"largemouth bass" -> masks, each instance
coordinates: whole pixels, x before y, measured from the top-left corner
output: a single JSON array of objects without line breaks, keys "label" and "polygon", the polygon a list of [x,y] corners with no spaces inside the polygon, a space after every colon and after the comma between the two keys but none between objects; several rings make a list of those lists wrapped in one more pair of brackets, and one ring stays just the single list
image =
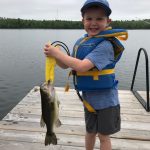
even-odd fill
[{"label": "largemouth bass", "polygon": [[42,112],[41,119],[40,123],[41,127],[44,127],[46,123],[47,131],[45,138],[45,146],[52,144],[56,145],[57,143],[57,138],[55,133],[54,130],[55,127],[59,127],[61,124],[61,123],[58,117],[59,115],[59,104],[58,97],[57,97],[55,89],[53,85],[50,81],[44,83],[40,86],[41,102],[41,106]]}]

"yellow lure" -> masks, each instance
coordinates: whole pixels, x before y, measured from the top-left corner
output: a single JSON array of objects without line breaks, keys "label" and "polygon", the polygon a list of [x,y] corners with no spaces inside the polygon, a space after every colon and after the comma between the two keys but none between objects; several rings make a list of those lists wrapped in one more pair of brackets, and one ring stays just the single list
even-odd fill
[{"label": "yellow lure", "polygon": [[[51,57],[46,57],[45,64],[45,77],[46,83],[49,79],[52,83],[54,82],[55,72],[55,68],[56,62],[55,58]],[[50,42],[49,43],[50,45]]]}]

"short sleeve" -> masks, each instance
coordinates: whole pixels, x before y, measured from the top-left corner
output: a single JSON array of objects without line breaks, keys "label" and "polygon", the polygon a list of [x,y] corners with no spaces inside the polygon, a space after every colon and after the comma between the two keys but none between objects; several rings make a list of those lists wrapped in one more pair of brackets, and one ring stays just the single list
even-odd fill
[{"label": "short sleeve", "polygon": [[114,60],[114,52],[113,47],[110,41],[106,41],[106,40],[102,42],[91,52],[84,58],[90,60],[95,66],[98,70],[102,70],[104,68],[108,65],[112,63]]}]

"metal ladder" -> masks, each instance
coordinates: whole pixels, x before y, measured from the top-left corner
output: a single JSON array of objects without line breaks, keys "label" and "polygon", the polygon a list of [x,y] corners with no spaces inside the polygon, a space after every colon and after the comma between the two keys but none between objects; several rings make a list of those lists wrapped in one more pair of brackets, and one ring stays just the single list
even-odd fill
[{"label": "metal ladder", "polygon": [[[132,82],[131,87],[131,89],[130,89],[135,96],[138,100],[143,106],[146,110],[148,113],[150,110],[149,95],[149,64],[148,55],[145,49],[144,48],[140,48],[138,52],[137,58],[134,71]],[[145,55],[146,72],[146,100],[144,100],[138,92],[133,89],[136,75],[138,65],[141,52],[142,51],[143,51]]]}]

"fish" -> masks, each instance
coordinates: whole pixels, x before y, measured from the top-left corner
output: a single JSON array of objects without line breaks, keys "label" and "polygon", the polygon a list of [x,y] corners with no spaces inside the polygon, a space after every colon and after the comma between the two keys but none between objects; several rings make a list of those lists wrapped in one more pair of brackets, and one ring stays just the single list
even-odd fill
[{"label": "fish", "polygon": [[59,105],[60,103],[54,87],[52,82],[50,80],[46,82],[45,82],[40,86],[41,104],[41,109],[42,111],[40,123],[41,127],[44,127],[46,123],[46,126],[47,130],[45,138],[45,146],[50,145],[50,144],[57,145],[57,139],[54,129],[55,131],[55,127],[60,127],[61,125],[61,121],[59,119]]}]

